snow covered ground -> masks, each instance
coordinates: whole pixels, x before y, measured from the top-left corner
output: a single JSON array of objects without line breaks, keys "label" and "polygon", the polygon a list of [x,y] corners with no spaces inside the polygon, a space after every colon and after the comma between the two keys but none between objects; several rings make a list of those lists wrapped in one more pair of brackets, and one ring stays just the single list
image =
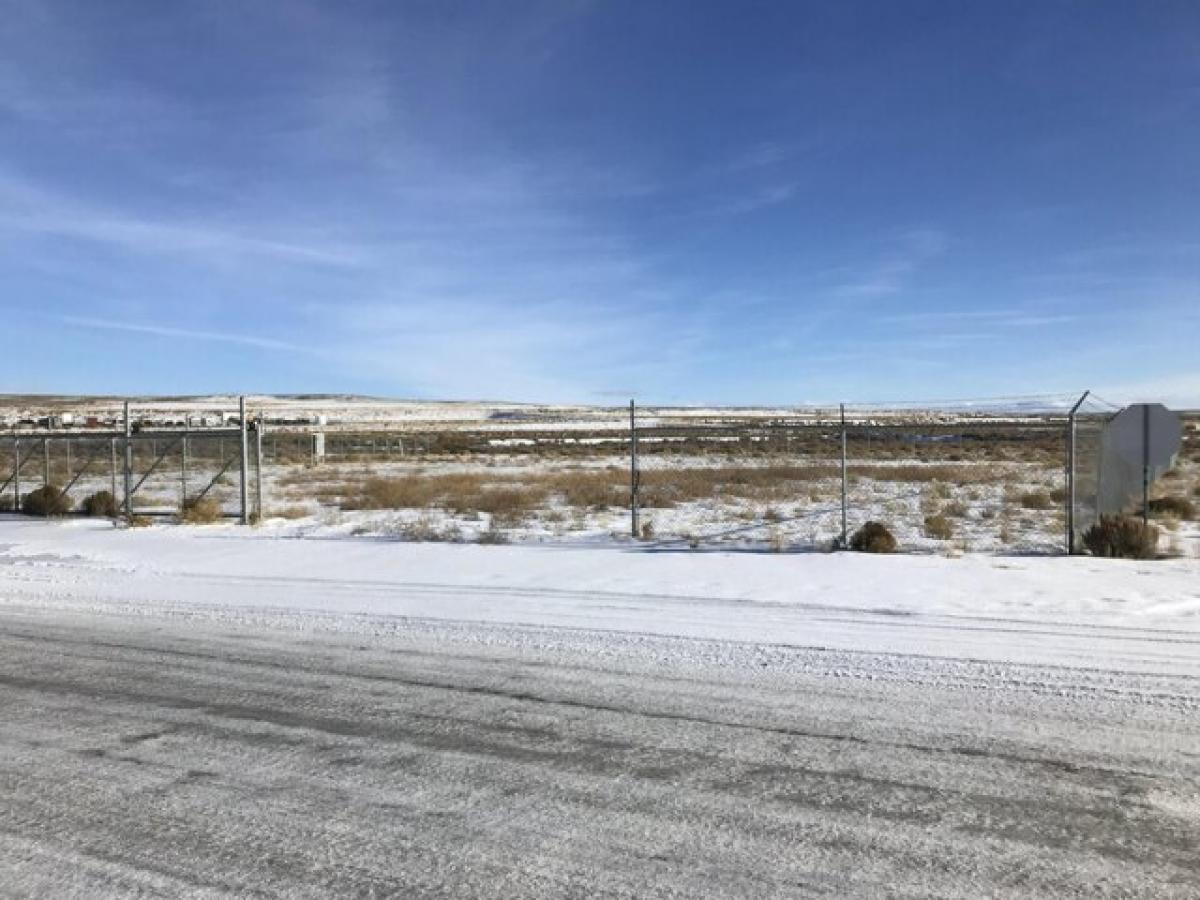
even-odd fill
[{"label": "snow covered ground", "polygon": [[0,518],[0,604],[239,621],[271,620],[286,625],[367,633],[394,630],[410,619],[587,630],[627,642],[630,636],[655,635],[699,642],[676,652],[708,658],[722,640],[776,646],[1056,665],[1200,677],[1200,562],[1194,559],[1129,562],[1078,557],[876,556],[840,553],[778,553],[610,543],[491,546],[410,542],[269,528],[247,529],[236,526],[121,528],[95,521],[48,522]]},{"label": "snow covered ground", "polygon": [[665,549],[611,542],[496,546],[404,542],[231,526],[118,529],[106,523],[0,520],[0,895],[17,897],[514,896],[1196,897],[1200,889],[1200,563],[1193,559],[1137,563],[1082,558],[898,556]]}]

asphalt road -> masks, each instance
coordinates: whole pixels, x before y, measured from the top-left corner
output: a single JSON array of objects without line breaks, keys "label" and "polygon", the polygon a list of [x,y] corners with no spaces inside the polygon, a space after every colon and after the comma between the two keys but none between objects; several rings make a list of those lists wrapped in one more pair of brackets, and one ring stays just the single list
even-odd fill
[{"label": "asphalt road", "polygon": [[13,897],[210,896],[698,897],[845,896],[1200,896],[1200,720],[1187,710],[1196,681],[1156,682],[1156,695],[1106,678],[1103,692],[1074,693],[1072,672],[1006,672],[1009,688],[985,687],[988,678],[923,679],[879,681],[850,672],[769,677],[714,666],[702,671],[655,661],[655,638],[647,637],[636,663],[600,651],[560,653],[490,645],[483,625],[469,641],[291,632],[131,616],[94,616],[4,608],[0,618],[0,894]]}]

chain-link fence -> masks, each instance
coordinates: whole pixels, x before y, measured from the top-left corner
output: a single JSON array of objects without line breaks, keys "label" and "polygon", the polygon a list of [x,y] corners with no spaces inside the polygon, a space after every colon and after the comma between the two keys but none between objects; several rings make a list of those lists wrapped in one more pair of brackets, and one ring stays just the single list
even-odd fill
[{"label": "chain-link fence", "polygon": [[619,408],[578,414],[546,408],[524,417],[501,415],[469,421],[354,422],[349,416],[331,423],[273,421],[269,410],[248,413],[245,463],[239,417],[220,416],[220,427],[189,429],[190,415],[172,424],[134,418],[126,467],[124,432],[24,433],[0,437],[0,507],[21,506],[21,497],[46,483],[65,490],[73,509],[94,492],[109,491],[124,515],[127,492],[132,516],[178,515],[201,503],[209,516],[295,521],[297,529],[427,540],[562,541],[623,540],[646,548],[818,550],[842,546],[870,521],[886,527],[902,552],[1061,553],[1098,518],[1103,428],[1115,407],[1091,397],[1071,415],[1069,398],[1039,408],[880,405],[770,410]]},{"label": "chain-link fence", "polygon": [[[30,495],[36,508],[61,515],[117,512],[124,517],[141,517],[190,515],[194,518],[251,518],[256,512],[261,491],[261,467],[257,465],[256,430],[249,428],[244,461],[241,434],[237,428],[206,431],[140,431],[130,435],[106,433],[37,436],[33,434],[0,436],[0,510],[30,510]],[[243,488],[243,463],[245,467],[245,492]]]},{"label": "chain-link fence", "polygon": [[1036,416],[959,415],[849,408],[810,412],[804,421],[771,422],[686,437],[656,429],[652,420],[640,424],[640,518],[647,537],[695,546],[760,546],[775,549],[829,549],[849,542],[868,521],[884,526],[904,551],[1061,552],[1065,546],[1067,497],[1066,474],[1066,419],[1061,413]]}]

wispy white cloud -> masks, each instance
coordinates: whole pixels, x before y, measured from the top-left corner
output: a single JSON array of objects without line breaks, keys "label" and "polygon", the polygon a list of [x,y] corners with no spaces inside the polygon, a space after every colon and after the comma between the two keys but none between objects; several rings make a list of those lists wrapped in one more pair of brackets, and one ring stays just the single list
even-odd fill
[{"label": "wispy white cloud", "polygon": [[793,199],[799,186],[797,182],[784,182],[751,188],[741,196],[717,204],[708,211],[712,216],[737,216],[749,214],[786,203]]},{"label": "wispy white cloud", "polygon": [[221,262],[232,256],[259,256],[295,262],[333,266],[359,266],[364,264],[365,251],[357,247],[343,246],[328,238],[305,243],[274,235],[266,230],[221,227],[210,222],[194,222],[141,215],[72,200],[8,173],[0,172],[0,231],[37,236],[72,238],[119,247],[140,253],[207,256]]},{"label": "wispy white cloud", "polygon": [[250,335],[192,329],[165,325],[119,321],[106,319],[64,315],[55,317],[56,321],[69,326],[92,330],[125,332],[167,338],[236,344],[256,347],[262,349],[295,352],[312,352],[307,348],[281,340]]},{"label": "wispy white cloud", "polygon": [[895,294],[904,289],[919,270],[944,253],[949,243],[948,236],[941,230],[925,228],[906,231],[893,240],[894,247],[874,263],[863,267],[860,274],[840,285],[836,290],[839,295],[852,297],[877,297]]},{"label": "wispy white cloud", "polygon": [[1051,325],[1072,323],[1079,317],[1072,314],[1045,314],[1029,313],[1016,310],[944,310],[902,313],[879,316],[876,321],[891,324],[926,324],[940,326],[953,322],[968,321],[980,321],[1000,327],[1039,327]]}]

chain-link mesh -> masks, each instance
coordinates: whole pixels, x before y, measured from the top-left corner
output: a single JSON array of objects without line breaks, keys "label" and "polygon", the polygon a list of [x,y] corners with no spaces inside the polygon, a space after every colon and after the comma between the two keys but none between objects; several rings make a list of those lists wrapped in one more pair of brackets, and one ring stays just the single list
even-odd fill
[{"label": "chain-link mesh", "polygon": [[199,432],[134,433],[128,440],[128,480],[126,476],[126,439],[123,434],[0,437],[0,510],[23,509],[30,492],[49,486],[64,497],[55,508],[60,515],[110,507],[84,503],[97,495],[106,494],[119,511],[125,514],[127,490],[131,500],[129,511],[138,516],[178,515],[201,503],[204,516],[217,518],[242,515],[241,482],[241,442],[236,429],[219,433]]},{"label": "chain-link mesh", "polygon": [[934,552],[1061,553],[1065,539],[1065,429],[1059,415],[1017,418],[1000,414],[944,414],[924,413],[857,413],[848,428],[849,538],[868,521],[882,523],[893,535],[900,549]]},{"label": "chain-link mesh", "polygon": [[[1081,406],[1074,425],[1075,502],[1072,508],[1066,473],[1070,456],[1069,401],[1041,409],[859,406],[836,407],[768,410],[637,409],[632,424],[629,409],[581,410],[577,420],[556,409],[526,409],[463,422],[290,422],[267,418],[261,438],[262,466],[257,466],[260,412],[250,411],[245,511],[252,520],[259,511],[267,518],[304,520],[303,528],[427,540],[567,541],[595,539],[636,541],[643,547],[822,551],[836,546],[872,521],[887,528],[903,552],[1059,553],[1067,547],[1068,510],[1073,509],[1077,537],[1097,519],[1103,469],[1102,428],[1112,410],[1095,400]],[[141,516],[177,516],[199,503],[218,518],[242,516],[241,439],[236,419],[224,413],[211,416],[218,427],[186,428],[197,415],[172,423],[135,419],[130,445],[132,512]],[[0,509],[47,482],[67,490],[72,507],[98,491],[110,491],[124,510],[124,433],[66,433],[0,436]],[[12,475],[19,455],[20,489]]]},{"label": "chain-link mesh", "polygon": [[1074,420],[1074,471],[1075,475],[1074,496],[1074,546],[1078,549],[1082,535],[1098,521],[1101,515],[1112,511],[1106,509],[1101,498],[1104,463],[1104,428],[1116,412],[1103,403],[1089,398],[1076,413]]}]

